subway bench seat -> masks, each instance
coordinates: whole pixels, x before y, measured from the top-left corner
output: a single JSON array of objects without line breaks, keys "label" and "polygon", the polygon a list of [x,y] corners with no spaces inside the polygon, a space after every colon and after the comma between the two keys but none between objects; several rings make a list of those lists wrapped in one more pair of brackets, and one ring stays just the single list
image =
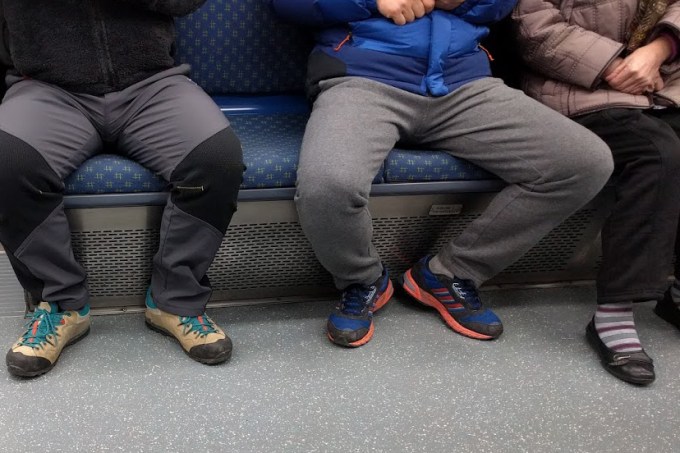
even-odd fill
[{"label": "subway bench seat", "polygon": [[[317,261],[298,223],[293,200],[297,160],[307,115],[301,112],[257,114],[251,112],[228,114],[232,126],[241,139],[247,168],[239,196],[239,206],[221,249],[209,271],[214,304],[250,303],[257,301],[285,301],[335,297],[331,278]],[[66,180],[66,205],[73,232],[72,237],[75,254],[88,271],[88,281],[94,307],[115,310],[141,306],[144,292],[150,277],[152,257],[158,245],[158,230],[163,206],[168,196],[167,181],[137,163],[113,154],[102,154],[87,161]],[[393,275],[403,272],[422,255],[434,252],[479,215],[496,192],[503,187],[503,182],[479,167],[440,151],[394,149],[389,155],[374,181],[370,209],[373,216],[376,246]],[[602,219],[602,200],[598,200],[579,212],[547,237],[520,261],[494,280],[495,284],[591,279],[600,252],[594,244]]]},{"label": "subway bench seat", "polygon": [[[192,79],[211,95],[229,119],[243,146],[246,170],[239,198],[239,205],[217,257],[208,272],[213,290],[212,303],[228,304],[338,297],[329,275],[318,263],[299,225],[293,201],[297,159],[310,107],[303,97],[306,62],[312,43],[310,31],[279,21],[270,11],[267,0],[211,0],[196,12],[177,21],[176,61],[192,65]],[[71,224],[74,252],[87,271],[93,307],[117,311],[141,306],[150,275],[152,258],[158,246],[158,231],[162,209],[167,199],[167,182],[147,169],[112,152],[89,159],[65,181],[67,215]],[[436,150],[392,149],[373,182],[369,207],[374,223],[374,244],[394,277],[423,255],[434,252],[476,219],[504,183],[479,167]],[[596,240],[611,197],[605,193],[566,221],[490,284],[550,282],[593,278],[600,252]]]}]

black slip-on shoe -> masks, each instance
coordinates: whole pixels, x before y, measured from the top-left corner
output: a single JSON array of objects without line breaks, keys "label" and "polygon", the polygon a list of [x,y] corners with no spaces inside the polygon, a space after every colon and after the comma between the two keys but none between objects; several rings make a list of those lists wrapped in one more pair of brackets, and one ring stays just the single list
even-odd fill
[{"label": "black slip-on shoe", "polygon": [[641,386],[651,384],[655,379],[655,375],[653,361],[643,350],[635,352],[616,352],[607,347],[602,341],[596,331],[593,319],[586,327],[586,336],[589,342],[598,354],[605,369],[614,376],[626,382]]}]

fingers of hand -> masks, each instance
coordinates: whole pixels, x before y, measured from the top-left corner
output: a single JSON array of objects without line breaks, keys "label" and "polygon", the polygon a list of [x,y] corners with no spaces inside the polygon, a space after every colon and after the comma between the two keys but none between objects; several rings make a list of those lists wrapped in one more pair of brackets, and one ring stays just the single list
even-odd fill
[{"label": "fingers of hand", "polygon": [[423,3],[419,1],[414,3],[413,7],[413,11],[415,18],[419,18],[423,17],[426,13],[425,7]]},{"label": "fingers of hand", "polygon": [[402,14],[405,19],[407,23],[412,22],[415,20],[416,16],[414,10],[411,8],[407,8],[403,10],[402,9]]},{"label": "fingers of hand", "polygon": [[390,19],[397,25],[404,25],[424,16],[433,10],[435,7],[436,0],[378,0],[378,8],[381,14]]},{"label": "fingers of hand", "polygon": [[665,86],[662,78],[660,77],[659,77],[655,80],[654,85],[654,91],[658,91],[664,88],[664,86]]},{"label": "fingers of hand", "polygon": [[405,17],[402,13],[394,13],[390,16],[388,16],[395,24],[400,25],[404,25],[408,22],[407,21]]}]

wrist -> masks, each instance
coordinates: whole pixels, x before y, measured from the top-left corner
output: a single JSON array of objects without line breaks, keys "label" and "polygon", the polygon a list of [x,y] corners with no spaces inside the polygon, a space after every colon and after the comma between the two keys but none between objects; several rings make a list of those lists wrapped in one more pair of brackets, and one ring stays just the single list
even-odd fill
[{"label": "wrist", "polygon": [[657,62],[661,65],[670,60],[673,59],[677,51],[677,44],[675,40],[675,37],[666,33],[662,33],[648,45],[653,49]]},{"label": "wrist", "polygon": [[606,67],[602,74],[602,77],[605,78],[615,71],[618,66],[623,62],[623,58],[617,57]]},{"label": "wrist", "polygon": [[667,30],[660,33],[658,38],[664,39],[666,43],[670,46],[670,53],[667,57],[663,62],[668,62],[673,61],[677,57],[679,45],[679,41],[677,36],[673,33]]}]

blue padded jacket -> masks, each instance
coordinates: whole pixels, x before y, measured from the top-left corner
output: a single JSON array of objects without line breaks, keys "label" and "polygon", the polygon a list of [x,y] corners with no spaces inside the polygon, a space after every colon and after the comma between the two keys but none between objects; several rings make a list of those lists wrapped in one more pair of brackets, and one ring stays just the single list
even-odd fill
[{"label": "blue padded jacket", "polygon": [[467,0],[452,11],[436,9],[425,16],[405,25],[397,25],[379,13],[375,0],[270,0],[276,12],[287,20],[317,28],[316,45],[309,58],[307,85],[309,93],[312,97],[318,93],[318,81],[341,76],[359,76],[385,83],[418,94],[436,96],[446,95],[464,84],[491,75],[488,57],[478,43],[488,34],[487,24],[500,20],[512,10],[516,0]]}]

